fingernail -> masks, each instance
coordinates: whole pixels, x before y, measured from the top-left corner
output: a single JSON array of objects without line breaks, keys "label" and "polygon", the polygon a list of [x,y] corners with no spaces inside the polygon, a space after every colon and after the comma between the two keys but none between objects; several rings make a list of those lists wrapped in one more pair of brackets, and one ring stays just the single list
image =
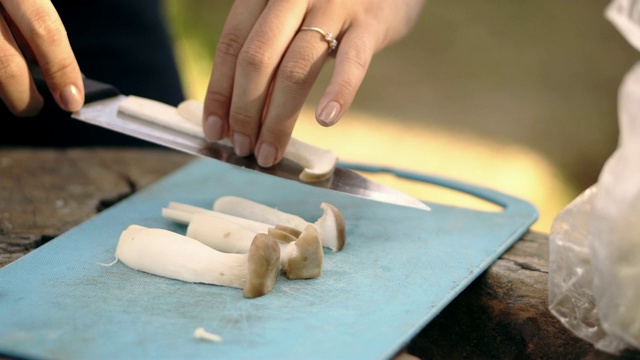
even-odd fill
[{"label": "fingernail", "polygon": [[319,114],[317,119],[320,124],[324,126],[333,126],[339,119],[340,109],[340,105],[336,101],[332,101],[325,105],[325,106]]},{"label": "fingernail", "polygon": [[259,148],[257,152],[256,159],[259,165],[263,167],[270,167],[274,165],[276,158],[276,153],[277,155],[276,149],[273,145],[266,143],[262,143]]},{"label": "fingernail", "polygon": [[82,106],[84,101],[80,94],[80,93],[77,87],[73,85],[69,85],[61,91],[60,99],[65,110],[70,111],[74,111],[79,110]]},{"label": "fingernail", "polygon": [[223,136],[223,123],[221,119],[217,116],[212,115],[206,118],[203,129],[205,136],[208,141],[213,142],[220,140]]},{"label": "fingernail", "polygon": [[251,152],[251,141],[249,137],[241,133],[235,132],[233,136],[233,145],[235,153],[239,156],[248,156]]}]

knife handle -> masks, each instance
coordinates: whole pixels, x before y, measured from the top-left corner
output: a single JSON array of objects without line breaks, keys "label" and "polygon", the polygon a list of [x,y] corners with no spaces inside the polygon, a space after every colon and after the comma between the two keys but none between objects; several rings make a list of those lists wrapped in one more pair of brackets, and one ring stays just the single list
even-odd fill
[{"label": "knife handle", "polygon": [[120,95],[120,93],[117,88],[109,84],[105,83],[95,80],[83,76],[83,81],[85,93],[85,103],[88,103]]},{"label": "knife handle", "polygon": [[[85,103],[88,103],[120,95],[120,93],[117,88],[109,84],[88,78],[83,75],[83,81],[85,93]],[[30,70],[32,74],[34,82],[39,92],[44,96],[50,94],[48,87],[39,66],[30,63]]]}]

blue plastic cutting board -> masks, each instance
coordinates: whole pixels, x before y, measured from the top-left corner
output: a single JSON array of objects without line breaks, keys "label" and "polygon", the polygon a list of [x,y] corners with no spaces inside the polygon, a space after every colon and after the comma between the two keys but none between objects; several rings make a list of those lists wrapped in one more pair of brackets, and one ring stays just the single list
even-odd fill
[{"label": "blue plastic cutting board", "polygon": [[[196,359],[200,358],[243,359],[271,358],[286,359],[340,358],[357,359],[388,358],[398,351],[475,278],[528,229],[538,216],[535,208],[526,202],[497,192],[443,179],[412,174],[398,174],[463,190],[504,206],[503,212],[485,212],[433,204],[431,212],[377,202],[304,185],[203,159],[195,162],[100,214],[0,270],[0,353],[29,358],[92,359]],[[120,263],[107,267],[98,264],[112,261],[120,232],[132,223],[182,232],[184,227],[172,224],[161,217],[159,210],[172,200],[207,207],[219,196],[229,194],[244,196],[314,220],[320,216],[319,202],[327,201],[341,209],[347,224],[347,244],[341,253],[325,252],[325,264],[322,276],[316,279],[291,281],[281,276],[273,290],[265,296],[251,300],[243,298],[240,289],[188,283],[162,278],[133,270]],[[224,337],[222,343],[203,342],[192,338],[197,326]]]}]

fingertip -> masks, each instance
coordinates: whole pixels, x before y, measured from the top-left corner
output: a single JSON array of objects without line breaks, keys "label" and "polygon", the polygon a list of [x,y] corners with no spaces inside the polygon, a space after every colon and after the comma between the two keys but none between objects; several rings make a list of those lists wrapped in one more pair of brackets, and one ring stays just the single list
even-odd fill
[{"label": "fingertip", "polygon": [[60,104],[63,109],[71,112],[79,110],[83,106],[84,100],[84,96],[79,89],[75,85],[71,84],[63,88],[60,94]]},{"label": "fingertip", "polygon": [[339,121],[341,114],[341,108],[340,104],[336,101],[330,101],[321,109],[317,112],[316,117],[317,122],[321,125],[325,127],[329,127],[335,125]]},{"label": "fingertip", "polygon": [[210,115],[204,119],[203,129],[206,139],[210,142],[214,142],[222,139],[224,135],[224,124],[220,117],[214,115]]},{"label": "fingertip", "polygon": [[256,158],[257,162],[261,167],[265,167],[267,168],[272,166],[276,164],[277,158],[277,151],[276,147],[268,143],[264,142],[260,144],[260,145],[256,152]]}]

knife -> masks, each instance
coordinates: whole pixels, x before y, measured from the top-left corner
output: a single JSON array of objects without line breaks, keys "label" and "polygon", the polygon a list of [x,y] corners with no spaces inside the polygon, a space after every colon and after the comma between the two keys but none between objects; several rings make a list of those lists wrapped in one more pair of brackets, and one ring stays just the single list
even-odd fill
[{"label": "knife", "polygon": [[[119,112],[119,104],[127,97],[119,92],[114,86],[84,77],[85,97],[85,105],[79,110],[71,114],[72,118],[128,135],[186,153],[209,158],[252,170],[286,179],[301,182],[297,176],[302,170],[301,166],[287,159],[270,168],[264,168],[258,165],[253,156],[241,157],[235,155],[232,147],[222,143],[211,143],[203,139],[163,126]],[[430,210],[428,206],[421,201],[388,186],[372,181],[353,171],[338,166],[330,177],[322,181],[305,184],[329,189],[362,197],[373,200],[421,209]]]}]

